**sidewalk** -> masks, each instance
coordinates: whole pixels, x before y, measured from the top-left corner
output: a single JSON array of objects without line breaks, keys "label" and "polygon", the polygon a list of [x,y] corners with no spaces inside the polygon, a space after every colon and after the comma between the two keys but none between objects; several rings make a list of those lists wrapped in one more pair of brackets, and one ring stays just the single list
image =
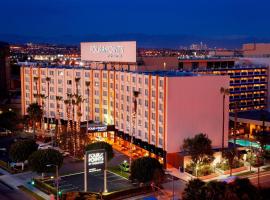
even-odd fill
[{"label": "sidewalk", "polygon": [[28,182],[30,182],[32,177],[34,177],[36,174],[32,172],[25,172],[17,174],[10,174],[4,170],[2,169],[0,169],[0,173],[5,174],[5,175],[0,176],[0,180],[4,182],[9,186],[17,190],[20,189],[17,187],[22,185],[33,192],[37,194],[43,198],[47,200],[51,199],[49,198],[51,197],[38,189],[29,184]]},{"label": "sidewalk", "polygon": [[180,172],[179,169],[178,169],[171,167],[167,169],[167,170],[171,172],[172,175],[186,182],[187,182],[193,178],[192,176],[187,174],[188,173],[183,172],[185,173]]}]

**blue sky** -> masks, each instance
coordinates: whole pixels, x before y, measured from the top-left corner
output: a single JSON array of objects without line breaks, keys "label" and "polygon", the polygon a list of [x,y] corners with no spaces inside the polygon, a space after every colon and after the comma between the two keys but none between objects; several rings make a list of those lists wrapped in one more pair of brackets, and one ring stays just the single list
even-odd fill
[{"label": "blue sky", "polygon": [[157,35],[187,34],[190,35],[226,37],[252,36],[257,37],[270,37],[270,16],[269,11],[270,5],[270,1],[266,0],[62,0],[61,0],[1,0],[0,15],[1,19],[0,34],[18,34],[32,36],[54,36],[69,35],[102,34],[106,35],[114,34],[141,33]]}]

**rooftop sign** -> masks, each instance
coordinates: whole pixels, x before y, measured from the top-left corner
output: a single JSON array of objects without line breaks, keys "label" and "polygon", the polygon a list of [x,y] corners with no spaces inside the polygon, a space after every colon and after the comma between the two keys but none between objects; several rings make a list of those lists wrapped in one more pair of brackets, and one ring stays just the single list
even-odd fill
[{"label": "rooftop sign", "polygon": [[128,41],[124,42],[85,42],[81,43],[81,60],[84,61],[89,61],[108,62],[128,62],[132,63],[136,62],[136,42],[134,41]]}]

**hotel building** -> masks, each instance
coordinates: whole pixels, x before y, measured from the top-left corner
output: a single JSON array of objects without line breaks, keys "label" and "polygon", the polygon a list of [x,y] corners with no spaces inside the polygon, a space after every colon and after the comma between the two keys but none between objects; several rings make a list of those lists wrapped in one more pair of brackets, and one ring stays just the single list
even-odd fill
[{"label": "hotel building", "polygon": [[[33,63],[21,65],[22,101],[22,113],[27,115],[26,110],[29,104],[37,101],[34,94],[49,94],[48,104],[45,102],[45,115],[49,118],[60,118],[67,121],[67,109],[63,101],[60,106],[60,116],[58,116],[56,96],[62,96],[63,100],[68,98],[67,94],[73,94],[78,93],[86,100],[81,103],[81,122],[92,120],[102,124],[99,130],[94,128],[90,130],[96,130],[97,133],[88,133],[88,135],[97,134],[102,128],[102,137],[114,138],[114,143],[122,143],[127,145],[131,141],[131,137],[134,136],[133,142],[137,148],[159,157],[162,162],[174,164],[174,159],[180,150],[184,139],[195,135],[199,133],[205,133],[212,141],[212,145],[217,148],[221,147],[222,140],[223,114],[223,97],[220,93],[220,87],[229,88],[229,76],[201,75],[188,72],[166,71],[156,71],[144,72],[125,70],[108,69],[110,64],[106,63],[98,64],[94,63],[91,67],[85,66],[42,66]],[[228,131],[228,111],[229,99],[227,96],[224,103],[225,107],[225,116],[224,120],[225,128],[225,144],[227,147]],[[136,115],[134,116],[134,99],[133,91],[138,91]],[[126,66],[126,64],[119,64],[119,66]]]}]

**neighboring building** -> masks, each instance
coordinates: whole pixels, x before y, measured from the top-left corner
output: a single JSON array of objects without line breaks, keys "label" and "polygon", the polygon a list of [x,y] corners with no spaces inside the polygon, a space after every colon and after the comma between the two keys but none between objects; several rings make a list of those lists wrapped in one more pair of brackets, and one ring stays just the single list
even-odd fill
[{"label": "neighboring building", "polygon": [[239,111],[254,110],[267,109],[268,89],[268,73],[269,67],[266,63],[250,62],[246,62],[230,58],[210,58],[206,59],[184,59],[179,61],[179,65],[183,70],[187,71],[191,71],[202,74],[230,75],[230,111],[234,113],[235,106],[237,103],[237,110]]},{"label": "neighboring building", "polygon": [[9,49],[9,45],[8,43],[0,42],[0,92],[0,98],[7,98],[8,96],[8,91],[10,87],[10,71],[9,54],[10,56]]},{"label": "neighboring building", "polygon": [[[21,66],[22,100],[22,113],[26,115],[26,109],[29,104],[38,101],[33,95],[39,93],[49,95],[49,113],[47,113],[47,99],[44,104],[45,116],[52,118],[58,118],[57,109],[56,96],[60,96],[67,100],[67,93],[74,94],[77,87],[79,93],[86,100],[82,104],[82,117],[81,121],[92,120],[99,122],[106,126],[114,125],[114,131],[105,133],[104,137],[109,135],[118,142],[124,142],[127,147],[132,134],[133,100],[133,91],[139,91],[137,114],[134,132],[135,137],[134,142],[137,147],[155,154],[159,156],[160,160],[167,159],[170,164],[173,160],[173,155],[179,152],[184,138],[191,137],[201,132],[206,133],[211,140],[214,147],[221,147],[222,124],[222,111],[223,103],[220,91],[221,87],[229,87],[229,76],[197,75],[185,72],[172,72],[168,71],[152,72],[135,72],[120,70],[111,70],[105,69],[108,64],[103,64],[103,68],[95,69],[88,67],[47,66],[40,66],[32,64]],[[228,124],[228,99],[226,96],[225,107],[225,143],[227,146]],[[60,108],[60,115],[62,119],[67,120],[67,108],[62,101]],[[90,101],[88,98],[86,82],[90,82]],[[75,81],[76,77],[81,79],[76,87]],[[46,77],[50,77],[49,90]]]},{"label": "neighboring building", "polygon": [[244,57],[270,57],[270,43],[251,43],[249,44],[243,44],[243,46],[242,48]]}]

